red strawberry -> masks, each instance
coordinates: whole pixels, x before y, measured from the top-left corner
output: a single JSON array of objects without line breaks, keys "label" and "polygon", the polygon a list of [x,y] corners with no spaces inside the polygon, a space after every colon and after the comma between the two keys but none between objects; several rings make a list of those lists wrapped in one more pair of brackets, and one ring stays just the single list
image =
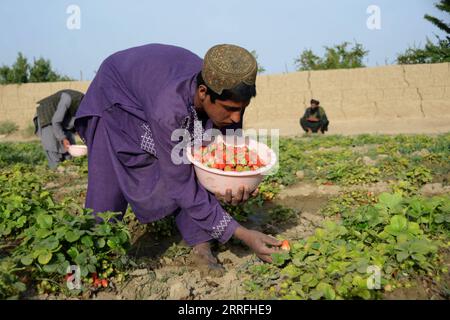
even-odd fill
[{"label": "red strawberry", "polygon": [[288,240],[283,240],[282,242],[281,249],[286,251],[290,251],[290,246]]},{"label": "red strawberry", "polygon": [[102,282],[100,279],[96,278],[94,281],[94,287],[96,287],[96,288],[100,286],[101,286]]},{"label": "red strawberry", "polygon": [[101,282],[101,284],[105,289],[108,285],[108,280],[106,279],[102,279]]}]

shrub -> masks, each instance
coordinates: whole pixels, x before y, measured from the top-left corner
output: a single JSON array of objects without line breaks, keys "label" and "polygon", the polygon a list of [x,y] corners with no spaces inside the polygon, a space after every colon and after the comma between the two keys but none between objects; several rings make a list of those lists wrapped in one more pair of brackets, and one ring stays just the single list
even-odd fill
[{"label": "shrub", "polygon": [[0,134],[4,134],[8,135],[18,130],[19,128],[19,126],[13,122],[9,120],[5,120],[7,121],[0,121]]}]

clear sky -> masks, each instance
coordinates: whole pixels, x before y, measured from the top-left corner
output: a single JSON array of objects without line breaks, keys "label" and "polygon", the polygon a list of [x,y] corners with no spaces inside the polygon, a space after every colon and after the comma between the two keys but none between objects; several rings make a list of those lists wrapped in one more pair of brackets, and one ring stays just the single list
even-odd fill
[{"label": "clear sky", "polygon": [[[294,60],[304,48],[310,48],[321,55],[324,45],[330,46],[345,41],[359,41],[371,52],[365,62],[369,66],[383,65],[387,62],[393,63],[397,53],[402,52],[408,45],[423,44],[427,36],[433,38],[435,33],[441,35],[435,27],[423,18],[425,13],[443,17],[433,5],[438,0],[276,0],[228,0],[224,1],[206,0],[126,0],[0,0],[0,64],[12,65],[19,51],[31,60],[42,56],[50,60],[58,72],[79,79],[81,70],[85,81],[92,79],[102,60],[115,51],[152,42],[172,44],[184,47],[203,57],[208,48],[217,43],[233,43],[258,52],[260,64],[265,67],[267,74],[294,71]],[[366,11],[371,4],[380,7],[380,30],[370,30],[365,23],[370,15]],[[77,5],[80,10],[80,29],[67,28],[67,21],[71,16],[66,9],[71,5]]]}]

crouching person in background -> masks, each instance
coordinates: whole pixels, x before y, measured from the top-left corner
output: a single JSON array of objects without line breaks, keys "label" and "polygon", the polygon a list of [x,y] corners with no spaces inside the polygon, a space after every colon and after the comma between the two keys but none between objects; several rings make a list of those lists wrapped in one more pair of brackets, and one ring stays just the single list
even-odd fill
[{"label": "crouching person in background", "polygon": [[37,102],[38,106],[33,120],[35,127],[35,133],[40,137],[48,162],[49,168],[55,168],[60,162],[72,158],[68,152],[69,146],[75,143],[75,130],[74,125],[75,115],[84,96],[83,93],[73,90],[62,90]]},{"label": "crouching person in background", "polygon": [[328,129],[329,122],[324,109],[320,106],[320,102],[318,100],[312,99],[310,103],[312,103],[310,107],[306,109],[304,116],[300,120],[300,124],[304,131],[309,134],[312,133],[317,133],[319,130],[323,135]]}]

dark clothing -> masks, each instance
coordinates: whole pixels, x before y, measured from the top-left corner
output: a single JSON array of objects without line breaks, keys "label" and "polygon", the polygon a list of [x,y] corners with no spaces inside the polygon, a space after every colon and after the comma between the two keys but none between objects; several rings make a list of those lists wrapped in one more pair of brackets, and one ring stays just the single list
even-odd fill
[{"label": "dark clothing", "polygon": [[[40,137],[42,145],[46,153],[49,167],[54,168],[61,162],[65,160],[70,159],[70,155],[66,151],[63,144],[63,139],[68,139],[71,144],[75,144],[75,131],[74,127],[75,111],[78,104],[74,105],[71,94],[68,92],[73,90],[64,90],[59,92],[57,96],[53,95],[40,101],[41,104],[39,106],[33,120],[35,125],[35,133]],[[58,96],[59,100],[55,102],[54,98]],[[56,107],[54,107],[53,103],[56,103]],[[42,121],[41,115],[45,119]],[[42,123],[48,123],[45,125]]]},{"label": "dark clothing", "polygon": [[37,110],[37,116],[39,119],[41,127],[42,128],[52,124],[52,119],[56,111],[61,99],[62,94],[64,93],[70,96],[70,104],[67,109],[64,120],[70,119],[74,118],[79,105],[84,95],[84,94],[78,91],[68,89],[66,90],[62,90],[37,102],[38,105]]},{"label": "dark clothing", "polygon": [[[323,108],[319,107],[314,109],[312,107],[308,107],[310,108],[307,108],[304,115],[300,120],[300,124],[304,131],[308,133],[308,127],[312,132],[316,133],[320,130],[323,133],[328,130],[329,121],[328,120],[325,112]],[[318,119],[318,121],[312,121],[308,120],[308,118],[312,118],[310,117]]]}]

